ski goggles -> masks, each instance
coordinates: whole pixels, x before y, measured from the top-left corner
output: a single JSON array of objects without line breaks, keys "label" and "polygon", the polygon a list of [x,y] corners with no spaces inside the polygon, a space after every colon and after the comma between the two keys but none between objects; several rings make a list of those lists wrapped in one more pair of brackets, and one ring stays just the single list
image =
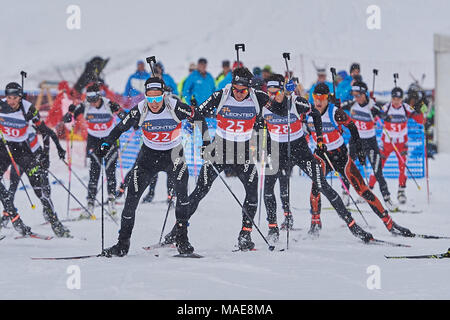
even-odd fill
[{"label": "ski goggles", "polygon": [[153,102],[159,103],[163,101],[163,97],[165,96],[161,95],[160,96],[150,97],[146,96],[146,101],[147,99],[148,103],[155,103]]},{"label": "ski goggles", "polygon": [[86,100],[89,102],[94,102],[98,101],[101,95],[101,93],[99,92],[87,92],[86,95]]},{"label": "ski goggles", "polygon": [[274,97],[272,96],[276,97],[280,95],[281,93],[282,95],[282,90],[277,90],[279,91],[273,91],[275,92],[269,91],[267,91],[267,92],[270,97]]},{"label": "ski goggles", "polygon": [[314,100],[324,101],[328,100],[329,95],[327,94],[314,94],[312,95]]},{"label": "ski goggles", "polygon": [[233,86],[232,89],[234,92],[243,94],[247,95],[249,92],[248,88],[242,89],[237,89],[237,88]]}]

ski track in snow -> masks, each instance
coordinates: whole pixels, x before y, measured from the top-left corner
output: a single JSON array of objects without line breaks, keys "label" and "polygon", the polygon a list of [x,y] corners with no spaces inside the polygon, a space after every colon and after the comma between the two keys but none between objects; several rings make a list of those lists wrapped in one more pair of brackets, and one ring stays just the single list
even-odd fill
[{"label": "ski track in snow", "polygon": [[[377,238],[411,245],[413,248],[398,248],[375,245],[366,245],[354,238],[334,211],[323,211],[322,216],[323,228],[319,239],[305,239],[310,224],[309,203],[310,182],[304,177],[299,177],[295,168],[291,181],[292,201],[295,227],[303,230],[290,232],[289,250],[282,252],[277,251],[286,247],[286,232],[282,231],[274,252],[270,252],[255,228],[251,236],[259,251],[233,253],[241,223],[240,209],[221,181],[217,180],[191,220],[189,237],[198,254],[205,255],[204,259],[176,259],[171,256],[177,253],[176,249],[159,249],[147,252],[141,247],[158,242],[167,206],[164,202],[138,205],[129,255],[123,258],[96,258],[66,261],[32,261],[30,257],[58,257],[97,254],[101,251],[101,208],[96,208],[97,221],[66,222],[75,237],[86,237],[87,241],[76,239],[54,239],[47,241],[32,239],[14,240],[15,232],[11,229],[2,229],[5,239],[0,242],[1,298],[13,297],[20,299],[276,299],[449,299],[450,291],[443,285],[448,279],[448,260],[386,260],[383,255],[428,254],[445,252],[449,246],[448,240],[409,239],[391,236],[375,214],[365,213],[365,217],[373,228],[369,230]],[[443,154],[430,161],[431,206],[427,207],[425,178],[418,181],[424,191],[418,191],[413,182],[408,180],[407,196],[416,207],[425,210],[422,214],[391,214],[395,221],[418,233],[450,236],[449,198],[446,186],[450,173],[438,170],[450,161],[450,155]],[[36,197],[30,192],[37,209],[31,210],[23,191],[18,191],[16,205],[25,223],[31,226],[34,232],[52,235],[50,225],[43,226],[42,208]],[[52,185],[52,197],[61,220],[66,218],[67,195],[61,186]],[[66,269],[72,265],[79,266],[81,273],[81,290],[69,290],[65,284],[69,276]],[[380,266],[381,275],[381,290],[369,290],[366,285],[368,277],[367,268],[372,265]],[[75,143],[74,170],[87,181],[87,168],[83,167],[84,143]],[[64,164],[55,157],[56,151],[51,149],[51,170],[67,183],[68,175]],[[105,247],[115,244],[119,227],[105,219]],[[155,200],[163,200],[166,195],[165,175],[160,173]],[[80,182],[73,180],[71,189],[81,201],[85,201],[86,193]],[[226,180],[239,196],[243,198],[243,188],[235,177]],[[263,206],[260,229],[266,236],[265,210]],[[174,211],[170,212],[165,232],[170,230],[174,222]],[[392,194],[396,194],[397,181],[390,179],[388,183]],[[283,222],[276,185],[276,192],[279,208],[278,223]],[[360,214],[353,214],[356,221],[364,227]],[[189,188],[193,190],[195,180],[191,177]],[[367,204],[360,204],[361,209],[371,210]],[[322,196],[323,208],[330,205]],[[80,213],[71,211],[69,217],[75,217]],[[332,186],[341,192],[335,179]]]}]

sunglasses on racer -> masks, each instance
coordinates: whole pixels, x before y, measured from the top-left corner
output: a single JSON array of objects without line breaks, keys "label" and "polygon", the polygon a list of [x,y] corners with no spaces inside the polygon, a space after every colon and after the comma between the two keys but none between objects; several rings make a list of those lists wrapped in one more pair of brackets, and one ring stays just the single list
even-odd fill
[{"label": "sunglasses on racer", "polygon": [[274,96],[275,97],[280,96],[278,95],[282,94],[282,90],[272,91],[268,90],[267,92],[270,97]]},{"label": "sunglasses on racer", "polygon": [[163,95],[158,96],[152,97],[146,96],[146,100],[150,103],[156,102],[157,103],[161,103],[159,102],[163,101]]},{"label": "sunglasses on racer", "polygon": [[247,95],[249,92],[248,88],[241,89],[237,89],[237,88],[233,86],[232,89],[233,91],[237,93],[241,93]]},{"label": "sunglasses on racer", "polygon": [[323,101],[328,100],[329,95],[327,94],[313,94],[313,99],[316,100]]},{"label": "sunglasses on racer", "polygon": [[101,95],[101,93],[99,92],[87,92],[86,95],[86,100],[89,102],[94,102],[98,101]]}]

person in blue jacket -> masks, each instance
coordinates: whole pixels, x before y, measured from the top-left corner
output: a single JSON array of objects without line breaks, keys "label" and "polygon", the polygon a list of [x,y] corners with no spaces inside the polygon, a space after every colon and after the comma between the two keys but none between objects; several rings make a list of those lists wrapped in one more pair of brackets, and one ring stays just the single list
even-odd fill
[{"label": "person in blue jacket", "polygon": [[147,79],[150,78],[150,74],[146,71],[144,61],[140,60],[137,63],[137,71],[129,77],[126,86],[124,93],[124,96],[129,97],[134,97],[143,94],[144,84]]},{"label": "person in blue jacket", "polygon": [[154,66],[154,68],[155,76],[161,78],[165,83],[167,88],[170,88],[172,93],[177,96],[178,94],[178,90],[177,85],[172,77],[168,74],[164,72],[164,66],[161,61],[158,61]]},{"label": "person in blue jacket", "polygon": [[196,101],[198,106],[211,96],[216,90],[214,77],[206,71],[207,67],[207,60],[204,58],[199,58],[197,66],[197,70],[193,71],[188,77],[185,81],[182,94],[184,99],[188,102],[192,101],[193,97]]},{"label": "person in blue jacket", "polygon": [[313,93],[316,86],[320,83],[325,83],[329,88],[331,93],[332,91],[333,93],[333,85],[331,82],[327,81],[327,76],[326,69],[324,68],[321,68],[317,69],[317,79],[316,83],[314,83],[309,91],[308,98],[310,104],[312,105],[314,104]]},{"label": "person in blue jacket", "polygon": [[[353,63],[350,68],[350,74],[349,76],[346,72],[345,75],[346,75],[336,88],[336,97],[341,100],[341,103],[344,103],[348,101],[352,101],[353,97],[351,93],[351,88],[356,76],[357,78],[360,76],[360,65],[357,63]],[[362,78],[360,78],[362,82]]]}]

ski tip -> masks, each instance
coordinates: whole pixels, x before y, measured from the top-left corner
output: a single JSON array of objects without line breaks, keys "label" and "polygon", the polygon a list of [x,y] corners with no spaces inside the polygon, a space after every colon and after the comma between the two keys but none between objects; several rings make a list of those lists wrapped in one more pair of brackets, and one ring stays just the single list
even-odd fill
[{"label": "ski tip", "polygon": [[194,253],[189,253],[191,254],[181,254],[173,255],[173,257],[182,258],[204,258],[204,256]]}]

